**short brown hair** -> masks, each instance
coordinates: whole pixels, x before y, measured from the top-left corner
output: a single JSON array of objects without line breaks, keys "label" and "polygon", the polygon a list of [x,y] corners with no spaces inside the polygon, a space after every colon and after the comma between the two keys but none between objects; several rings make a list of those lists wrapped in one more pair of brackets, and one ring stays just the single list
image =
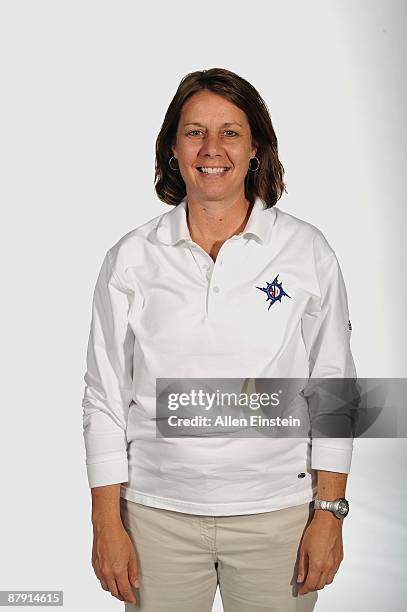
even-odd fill
[{"label": "short brown hair", "polygon": [[192,72],[183,77],[165,115],[164,120],[156,141],[155,184],[155,189],[160,200],[171,205],[178,205],[186,194],[186,186],[181,174],[172,170],[168,163],[173,154],[171,146],[175,144],[177,130],[183,104],[195,93],[202,90],[208,90],[224,97],[245,112],[249,122],[253,142],[257,149],[256,155],[261,165],[257,171],[248,171],[245,180],[245,196],[252,204],[258,195],[269,209],[275,205],[286,189],[283,179],[284,169],[278,157],[278,144],[267,106],[258,92],[247,80],[228,70],[220,68],[211,69]]}]

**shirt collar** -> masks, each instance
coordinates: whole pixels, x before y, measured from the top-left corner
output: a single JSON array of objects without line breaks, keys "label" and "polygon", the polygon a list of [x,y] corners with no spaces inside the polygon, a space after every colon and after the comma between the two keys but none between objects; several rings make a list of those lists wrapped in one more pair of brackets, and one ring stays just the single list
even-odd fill
[{"label": "shirt collar", "polygon": [[[180,241],[192,241],[188,227],[186,214],[187,206],[187,197],[183,197],[185,198],[169,212],[161,216],[156,229],[158,239],[165,244],[170,245],[174,245]],[[266,242],[275,219],[275,207],[265,209],[264,204],[260,197],[256,197],[251,213],[245,228],[238,236],[245,237],[255,236],[262,243]]]}]

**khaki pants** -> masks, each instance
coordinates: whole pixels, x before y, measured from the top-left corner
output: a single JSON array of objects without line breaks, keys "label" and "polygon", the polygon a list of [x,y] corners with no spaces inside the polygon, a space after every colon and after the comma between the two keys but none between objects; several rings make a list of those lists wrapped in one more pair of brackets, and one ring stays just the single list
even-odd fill
[{"label": "khaki pants", "polygon": [[211,612],[218,583],[225,612],[308,612],[313,610],[317,599],[317,591],[302,595],[296,595],[297,557],[300,541],[305,529],[313,514],[313,504],[309,503],[269,512],[247,515],[225,516],[202,516],[149,507],[120,498],[120,505],[123,524],[135,547],[139,571],[140,588],[135,590],[137,604],[125,603],[125,612],[140,610],[147,612]]}]

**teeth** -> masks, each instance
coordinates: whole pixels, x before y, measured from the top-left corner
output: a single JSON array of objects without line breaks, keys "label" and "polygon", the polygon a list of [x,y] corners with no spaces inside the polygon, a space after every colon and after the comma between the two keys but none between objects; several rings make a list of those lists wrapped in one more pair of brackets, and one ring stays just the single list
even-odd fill
[{"label": "teeth", "polygon": [[210,167],[201,167],[200,170],[204,173],[221,173],[226,172],[227,168],[223,167],[216,167],[218,168]]}]

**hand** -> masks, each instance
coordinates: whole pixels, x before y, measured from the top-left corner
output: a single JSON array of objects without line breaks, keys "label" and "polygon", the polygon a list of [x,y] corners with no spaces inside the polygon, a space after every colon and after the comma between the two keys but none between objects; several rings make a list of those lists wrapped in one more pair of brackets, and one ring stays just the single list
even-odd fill
[{"label": "hand", "polygon": [[103,589],[111,592],[112,595],[122,601],[126,601],[130,603],[136,603],[136,598],[131,587],[139,587],[137,563],[136,554],[132,543],[120,520],[113,524],[106,524],[102,526],[94,527],[94,533],[92,553],[92,565],[96,575],[100,581]]},{"label": "hand", "polygon": [[320,510],[319,512],[325,512],[324,516],[315,514],[313,518],[305,532],[300,548],[297,583],[303,583],[298,590],[298,594],[302,595],[315,590],[323,589],[325,585],[331,584],[343,558],[342,525],[343,519],[339,519],[327,511]]}]

